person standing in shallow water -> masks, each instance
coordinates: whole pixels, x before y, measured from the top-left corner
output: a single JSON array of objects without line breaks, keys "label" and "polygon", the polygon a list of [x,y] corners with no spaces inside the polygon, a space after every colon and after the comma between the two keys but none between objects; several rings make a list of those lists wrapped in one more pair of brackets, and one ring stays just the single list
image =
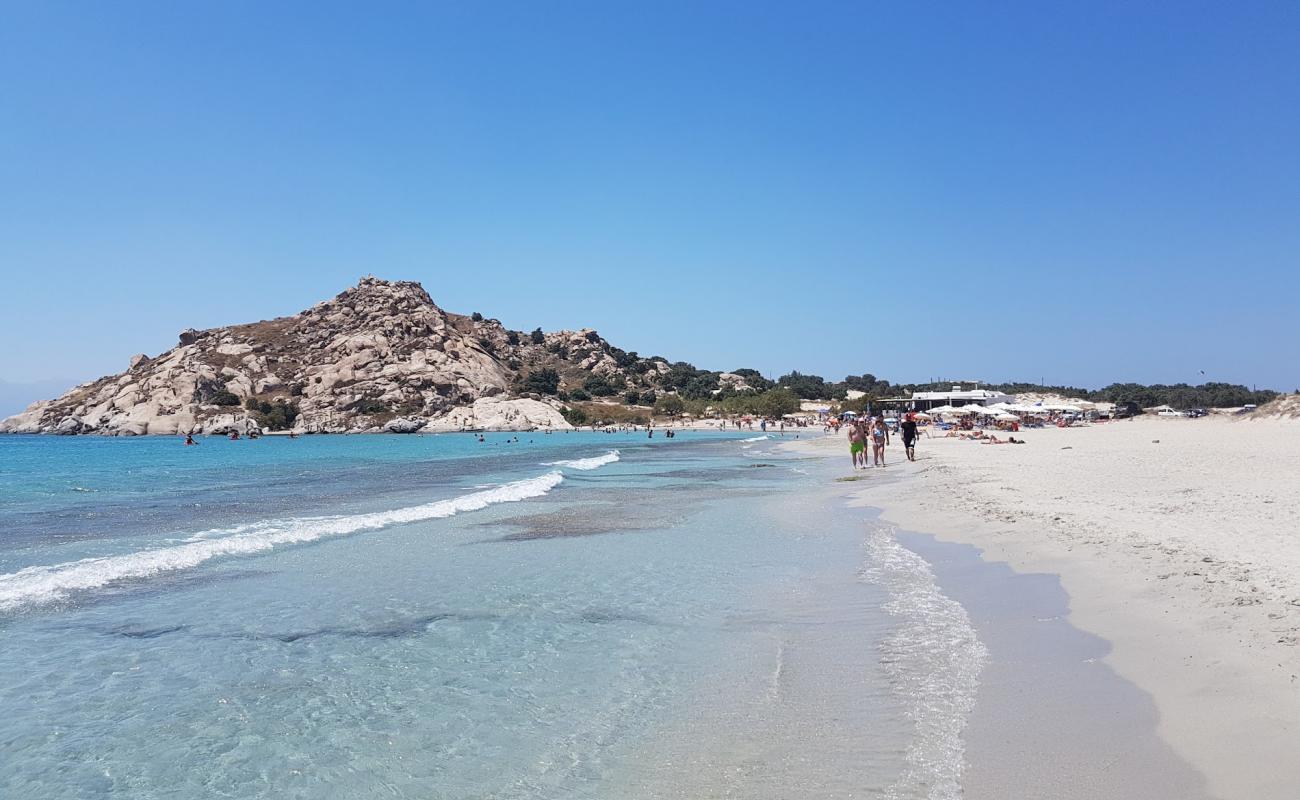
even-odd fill
[{"label": "person standing in shallow water", "polygon": [[917,436],[917,426],[914,413],[909,412],[900,426],[903,443],[905,447],[906,456],[909,461],[915,462],[915,443]]}]

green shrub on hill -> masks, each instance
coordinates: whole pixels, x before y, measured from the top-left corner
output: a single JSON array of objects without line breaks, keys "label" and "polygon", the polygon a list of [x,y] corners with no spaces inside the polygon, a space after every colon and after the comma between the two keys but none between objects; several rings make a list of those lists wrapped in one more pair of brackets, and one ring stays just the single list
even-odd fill
[{"label": "green shrub on hill", "polygon": [[592,375],[584,380],[583,389],[593,397],[605,397],[612,396],[623,390],[624,386],[623,381],[596,375]]},{"label": "green shrub on hill", "polygon": [[533,392],[546,395],[556,395],[559,390],[560,377],[556,369],[544,368],[529,373],[520,383],[521,391],[526,392]]},{"label": "green shrub on hill", "polygon": [[244,407],[254,413],[254,417],[260,427],[269,430],[286,430],[291,428],[300,412],[297,405],[281,399],[274,402],[263,401],[250,397],[245,402]]},{"label": "green shrub on hill", "polygon": [[561,414],[568,423],[576,427],[587,424],[589,418],[586,412],[581,409],[573,407],[566,407],[561,410]]}]

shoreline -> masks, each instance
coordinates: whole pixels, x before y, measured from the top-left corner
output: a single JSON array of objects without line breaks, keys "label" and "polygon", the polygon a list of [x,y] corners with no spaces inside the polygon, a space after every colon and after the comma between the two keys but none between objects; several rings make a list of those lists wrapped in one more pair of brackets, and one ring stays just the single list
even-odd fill
[{"label": "shoreline", "polygon": [[979,675],[975,701],[962,733],[965,761],[960,795],[968,800],[1004,800],[1011,797],[1081,800],[1134,797],[1144,800],[1210,800],[1204,776],[1158,735],[1156,706],[1150,694],[1115,671],[1104,659],[1111,643],[1074,625],[1068,614],[1069,599],[1056,574],[1016,572],[1007,562],[987,560],[978,548],[895,528],[894,539],[928,563],[940,590],[967,611],[972,626],[989,654]]},{"label": "shoreline", "polygon": [[[996,447],[958,439],[921,439],[916,464],[904,461],[901,446],[890,447],[890,467],[858,473],[845,493],[855,505],[879,509],[881,519],[907,531],[925,532],[942,542],[974,546],[988,563],[1004,562],[1017,573],[1056,575],[1067,597],[1069,623],[1110,643],[1103,663],[1153,698],[1158,736],[1204,777],[1210,794],[1226,798],[1291,800],[1300,777],[1293,751],[1300,723],[1300,574],[1288,568],[1300,554],[1286,524],[1294,459],[1300,455],[1300,432],[1282,423],[1247,423],[1225,420],[1144,420],[1089,428],[1027,430],[1025,447]],[[834,459],[848,455],[839,435],[788,444],[793,449]],[[1203,448],[1219,448],[1223,461],[1233,466],[1258,462],[1259,471],[1206,471],[1198,458]]]}]

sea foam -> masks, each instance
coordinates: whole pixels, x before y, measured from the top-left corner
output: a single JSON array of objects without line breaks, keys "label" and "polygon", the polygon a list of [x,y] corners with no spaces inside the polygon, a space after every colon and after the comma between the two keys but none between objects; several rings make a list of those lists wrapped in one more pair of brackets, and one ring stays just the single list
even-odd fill
[{"label": "sea foam", "polygon": [[743,442],[749,443],[750,442],[755,442],[767,440],[769,437],[766,435],[763,435],[755,437],[741,440]]},{"label": "sea foam", "polygon": [[907,707],[908,714],[916,726],[906,753],[907,768],[883,796],[890,799],[924,797],[928,800],[958,800],[962,797],[961,778],[964,765],[964,727],[974,705],[981,672],[988,655],[964,608],[942,592],[927,561],[898,542],[893,530],[883,526],[871,532],[866,542],[867,562],[861,577],[886,589],[891,597],[883,607],[890,614],[900,618],[901,625],[881,643],[882,662],[894,690]]},{"label": "sea foam", "polygon": [[543,466],[552,466],[587,471],[596,469],[607,464],[620,461],[619,450],[612,450],[602,455],[581,459],[544,462]]},{"label": "sea foam", "polygon": [[346,516],[292,518],[266,521],[220,531],[205,532],[179,545],[45,566],[34,566],[0,576],[0,613],[60,602],[75,592],[98,589],[120,581],[137,579],[192,568],[215,558],[260,554],[285,546],[384,528],[392,525],[448,517],[458,513],[479,510],[498,503],[515,502],[544,495],[563,481],[562,473],[553,472],[448,499],[410,507]]}]

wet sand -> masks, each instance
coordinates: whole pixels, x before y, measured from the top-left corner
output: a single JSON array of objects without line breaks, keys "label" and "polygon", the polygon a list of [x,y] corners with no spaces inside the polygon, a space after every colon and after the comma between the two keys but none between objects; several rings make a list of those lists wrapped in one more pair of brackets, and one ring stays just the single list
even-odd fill
[{"label": "wet sand", "polygon": [[940,542],[932,536],[899,532],[899,540],[931,563],[943,591],[966,608],[990,655],[982,673],[977,700],[965,730],[967,764],[963,784],[966,800],[1004,800],[1011,797],[1062,800],[1209,800],[1203,776],[1157,735],[1158,713],[1151,695],[1115,673],[1104,661],[1111,644],[1069,624],[1069,599],[1055,574],[1016,572],[1004,563],[984,561],[972,546]]}]

